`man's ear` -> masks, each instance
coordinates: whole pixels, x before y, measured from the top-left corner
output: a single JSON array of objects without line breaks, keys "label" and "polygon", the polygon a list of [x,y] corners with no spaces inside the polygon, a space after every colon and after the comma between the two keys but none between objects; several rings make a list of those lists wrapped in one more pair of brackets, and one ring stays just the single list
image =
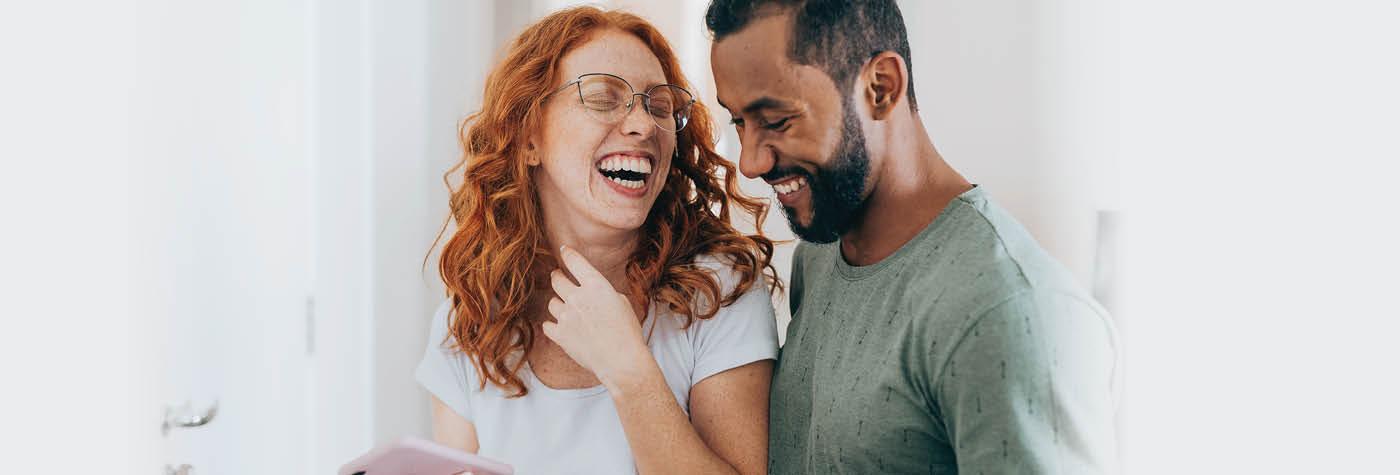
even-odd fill
[{"label": "man's ear", "polygon": [[891,51],[884,51],[874,56],[862,69],[860,77],[864,96],[875,120],[885,120],[904,100],[907,92],[908,76],[906,63],[898,54]]}]

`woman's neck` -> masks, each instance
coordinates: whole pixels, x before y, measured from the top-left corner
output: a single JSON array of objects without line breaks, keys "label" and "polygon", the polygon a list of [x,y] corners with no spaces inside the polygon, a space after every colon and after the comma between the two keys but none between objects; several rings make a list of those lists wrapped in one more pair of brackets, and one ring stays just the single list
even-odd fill
[{"label": "woman's neck", "polygon": [[637,230],[627,232],[605,231],[584,232],[573,226],[565,225],[551,228],[548,238],[553,250],[557,252],[560,246],[568,246],[586,258],[593,267],[609,280],[615,289],[625,293],[627,289],[626,267],[639,242],[640,234]]}]

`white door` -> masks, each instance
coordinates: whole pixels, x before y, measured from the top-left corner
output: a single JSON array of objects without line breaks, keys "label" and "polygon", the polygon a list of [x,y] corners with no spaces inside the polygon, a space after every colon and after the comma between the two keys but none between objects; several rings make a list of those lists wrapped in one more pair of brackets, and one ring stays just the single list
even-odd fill
[{"label": "white door", "polygon": [[135,341],[152,343],[154,384],[131,417],[160,461],[149,466],[131,466],[134,474],[185,473],[208,475],[309,473],[311,438],[309,309],[313,275],[313,178],[309,135],[308,0],[246,0],[235,2],[165,2],[157,26],[154,58],[133,91],[131,194],[131,312],[150,324]]}]

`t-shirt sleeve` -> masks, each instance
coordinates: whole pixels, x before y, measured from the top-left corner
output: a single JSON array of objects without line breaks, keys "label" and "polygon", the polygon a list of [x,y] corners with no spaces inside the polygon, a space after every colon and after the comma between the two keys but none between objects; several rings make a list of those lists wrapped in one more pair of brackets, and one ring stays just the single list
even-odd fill
[{"label": "t-shirt sleeve", "polygon": [[937,395],[960,473],[1113,473],[1118,470],[1114,418],[1115,353],[1113,331],[1105,317],[1085,302],[1069,295],[1028,292],[1005,301],[977,317],[947,361],[938,380]]},{"label": "t-shirt sleeve", "polygon": [[776,318],[767,286],[759,278],[742,296],[729,306],[723,307],[711,319],[695,321],[695,363],[691,381],[692,386],[715,374],[753,362],[777,357],[777,337]]},{"label": "t-shirt sleeve", "polygon": [[803,243],[799,243],[795,250],[793,255],[788,288],[789,315],[795,318],[798,314],[803,288],[803,266],[804,250],[807,244]]},{"label": "t-shirt sleeve", "polygon": [[474,370],[464,355],[452,347],[451,340],[447,339],[449,318],[451,307],[450,301],[445,301],[436,311],[431,323],[425,351],[414,373],[416,380],[430,393],[458,414],[469,421],[473,420],[468,395],[474,389],[469,381],[470,372]]}]

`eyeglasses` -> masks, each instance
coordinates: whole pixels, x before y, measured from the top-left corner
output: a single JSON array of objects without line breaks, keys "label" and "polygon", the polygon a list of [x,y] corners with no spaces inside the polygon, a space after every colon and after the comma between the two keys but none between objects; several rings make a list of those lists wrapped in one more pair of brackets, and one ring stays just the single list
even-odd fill
[{"label": "eyeglasses", "polygon": [[690,93],[681,87],[670,84],[661,84],[650,87],[643,93],[637,93],[627,81],[617,76],[604,73],[591,73],[581,75],[547,95],[546,98],[573,86],[577,86],[580,102],[596,119],[608,124],[617,124],[631,111],[637,96],[642,96],[644,106],[656,125],[663,130],[670,132],[677,132],[683,129],[688,122],[691,107],[695,101]]}]

